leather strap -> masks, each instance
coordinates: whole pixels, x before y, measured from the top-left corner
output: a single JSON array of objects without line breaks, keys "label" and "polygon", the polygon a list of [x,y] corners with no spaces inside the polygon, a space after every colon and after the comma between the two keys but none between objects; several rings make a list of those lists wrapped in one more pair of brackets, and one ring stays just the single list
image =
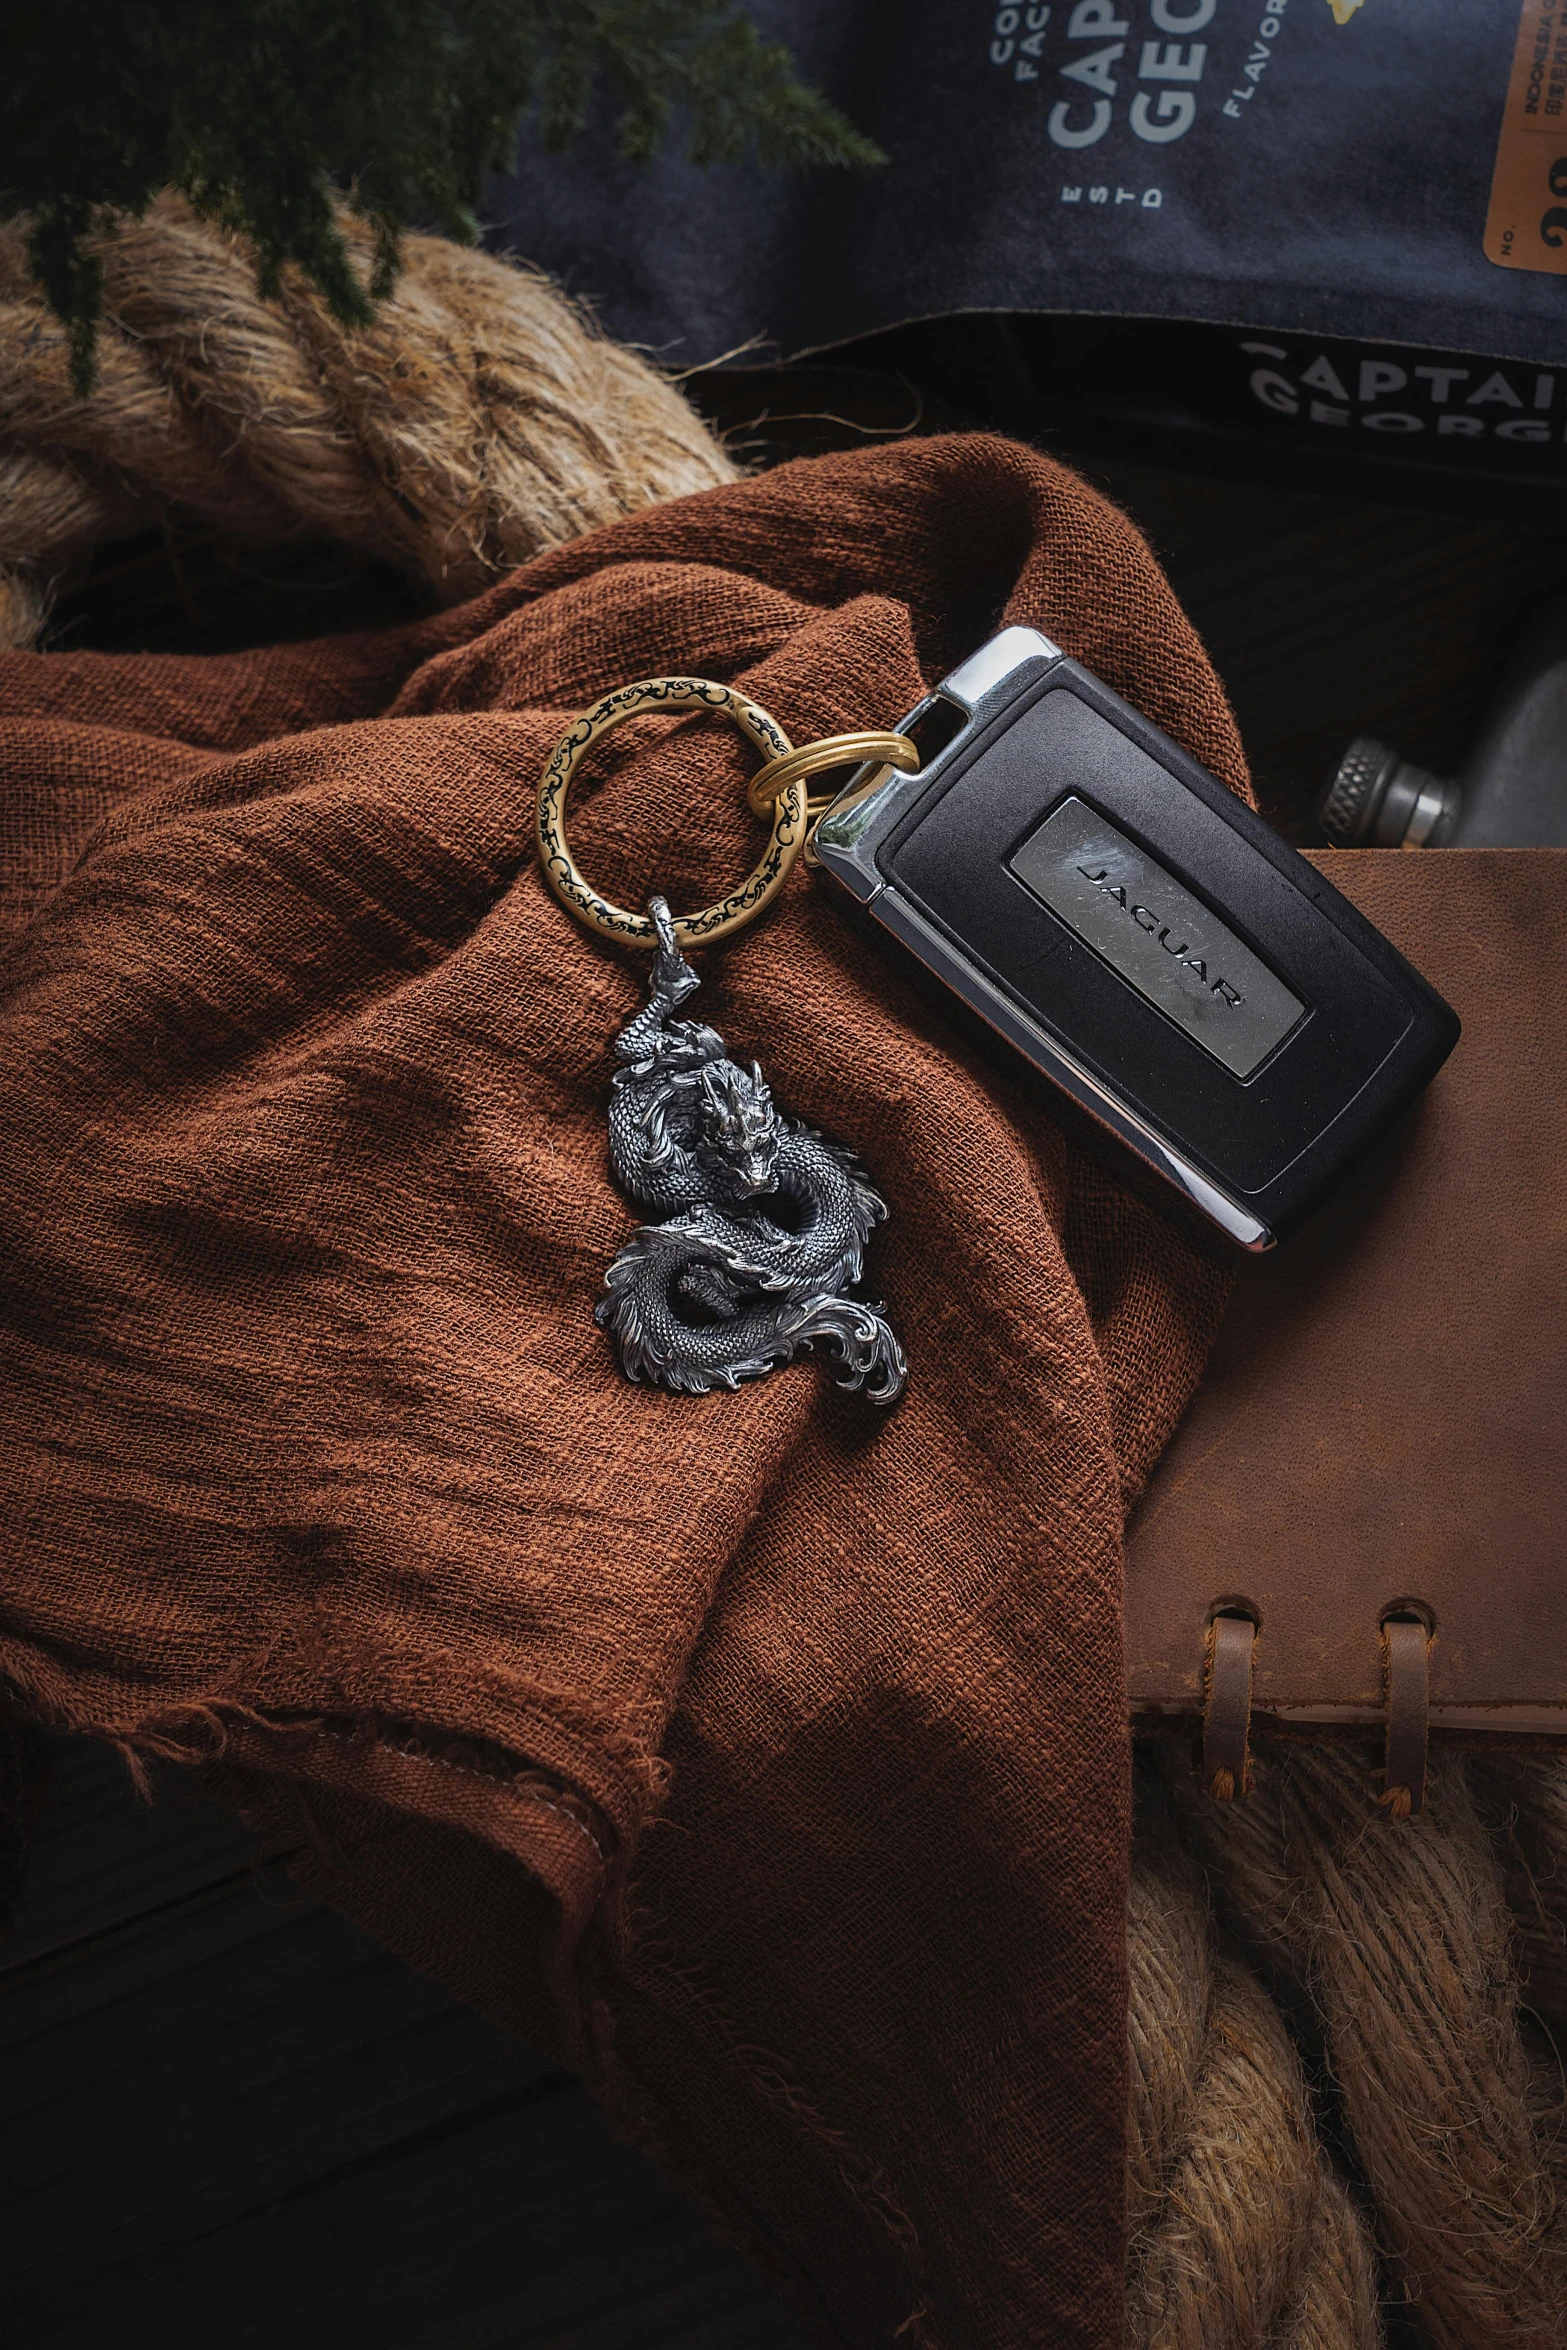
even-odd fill
[{"label": "leather strap", "polygon": [[1382,1624],[1386,1717],[1384,1788],[1379,1800],[1399,1820],[1420,1812],[1424,1798],[1429,1719],[1429,1633],[1425,1622],[1412,1615],[1390,1617]]},{"label": "leather strap", "polygon": [[1204,1790],[1217,1801],[1230,1802],[1250,1792],[1249,1728],[1251,1707],[1252,1665],[1257,1626],[1247,1617],[1220,1613],[1209,1626],[1206,1657],[1202,1773]]}]

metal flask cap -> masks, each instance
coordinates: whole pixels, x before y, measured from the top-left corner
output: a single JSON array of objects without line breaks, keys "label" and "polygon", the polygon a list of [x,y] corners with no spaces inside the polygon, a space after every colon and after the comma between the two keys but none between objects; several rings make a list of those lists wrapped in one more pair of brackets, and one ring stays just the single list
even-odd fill
[{"label": "metal flask cap", "polygon": [[1371,737],[1361,735],[1351,743],[1329,781],[1319,807],[1319,825],[1331,845],[1417,849],[1445,845],[1461,812],[1462,796],[1457,780],[1440,778]]}]

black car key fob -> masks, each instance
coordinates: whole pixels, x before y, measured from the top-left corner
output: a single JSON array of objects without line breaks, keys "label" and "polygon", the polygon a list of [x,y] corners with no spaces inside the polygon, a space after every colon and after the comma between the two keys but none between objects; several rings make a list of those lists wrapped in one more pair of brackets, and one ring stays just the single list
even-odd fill
[{"label": "black car key fob", "polygon": [[815,828],[814,858],[888,934],[997,1033],[1239,1245],[1264,1250],[1299,1222],[1434,1074],[1460,1035],[1455,1013],[1354,907],[1247,807],[1145,718],[1036,630],[1011,627],[950,674],[904,725],[925,756],[918,773],[860,768]]}]

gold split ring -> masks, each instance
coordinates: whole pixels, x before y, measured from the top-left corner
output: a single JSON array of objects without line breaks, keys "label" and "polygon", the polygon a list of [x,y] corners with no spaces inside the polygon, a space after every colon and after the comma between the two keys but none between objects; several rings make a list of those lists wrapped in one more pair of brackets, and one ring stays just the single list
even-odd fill
[{"label": "gold split ring", "polygon": [[895,732],[863,731],[827,737],[771,758],[750,781],[747,798],[754,813],[765,818],[795,782],[836,767],[862,764],[873,760],[907,772],[917,771],[922,763],[918,749],[910,738]]},{"label": "gold split ring", "polygon": [[[705,679],[674,676],[649,678],[614,690],[578,717],[553,751],[540,781],[535,832],[545,879],[560,901],[589,928],[637,947],[655,948],[657,941],[651,919],[608,902],[587,881],[572,858],[565,829],[565,810],[572,777],[589,748],[630,717],[645,711],[706,711],[728,716],[766,760],[765,775],[793,751],[787,734],[766,711],[733,688]],[[804,844],[809,820],[804,772],[781,786],[771,805],[758,811],[772,824],[766,851],[748,876],[727,898],[695,913],[673,917],[676,939],[683,948],[713,944],[754,920],[779,893]]]}]

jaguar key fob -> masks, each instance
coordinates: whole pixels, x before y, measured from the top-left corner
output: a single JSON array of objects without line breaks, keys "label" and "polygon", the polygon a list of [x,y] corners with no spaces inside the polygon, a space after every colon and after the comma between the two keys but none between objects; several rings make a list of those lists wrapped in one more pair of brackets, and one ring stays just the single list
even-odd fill
[{"label": "jaguar key fob", "polygon": [[1356,909],[1236,797],[1103,683],[1035,630],[1008,627],[950,675],[905,723],[925,757],[918,773],[860,768],[817,825],[814,857],[900,945],[1028,1061],[1242,1247],[1262,1251],[1301,1220],[1443,1063],[1460,1033],[1454,1012]]}]

